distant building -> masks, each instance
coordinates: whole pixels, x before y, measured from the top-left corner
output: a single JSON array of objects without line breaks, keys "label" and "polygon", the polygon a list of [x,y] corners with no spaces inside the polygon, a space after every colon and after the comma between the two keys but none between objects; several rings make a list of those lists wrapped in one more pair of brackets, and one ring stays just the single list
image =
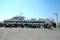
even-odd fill
[{"label": "distant building", "polygon": [[60,21],[58,24],[58,27],[60,27]]},{"label": "distant building", "polygon": [[[26,20],[24,16],[18,16],[11,18],[12,19],[4,20],[4,26],[7,27],[22,27],[22,28],[26,27],[30,28],[28,27],[33,28],[40,28],[41,26],[45,27],[49,27],[45,24],[51,25],[50,26],[51,28],[52,24],[51,23],[52,21],[48,19],[39,19],[37,20],[32,18],[31,20]],[[49,23],[50,24],[48,24],[48,23]]]}]

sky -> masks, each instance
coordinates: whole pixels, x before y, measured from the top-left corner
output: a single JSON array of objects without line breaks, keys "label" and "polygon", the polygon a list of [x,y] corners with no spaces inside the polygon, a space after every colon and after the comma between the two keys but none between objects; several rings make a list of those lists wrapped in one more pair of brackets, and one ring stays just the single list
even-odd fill
[{"label": "sky", "polygon": [[54,13],[58,13],[58,20],[60,23],[60,17],[59,19],[60,15],[60,0],[0,0],[0,21],[5,21],[3,20],[9,19],[13,17],[21,14],[22,12],[22,15],[26,17],[27,18],[52,18],[56,20],[56,15],[55,17]]}]

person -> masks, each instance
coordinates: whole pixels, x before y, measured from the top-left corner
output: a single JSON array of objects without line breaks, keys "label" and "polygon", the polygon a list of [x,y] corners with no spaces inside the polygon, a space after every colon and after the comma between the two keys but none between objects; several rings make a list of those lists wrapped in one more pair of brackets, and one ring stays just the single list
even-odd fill
[{"label": "person", "polygon": [[48,26],[47,22],[44,26],[44,28],[47,28]]}]

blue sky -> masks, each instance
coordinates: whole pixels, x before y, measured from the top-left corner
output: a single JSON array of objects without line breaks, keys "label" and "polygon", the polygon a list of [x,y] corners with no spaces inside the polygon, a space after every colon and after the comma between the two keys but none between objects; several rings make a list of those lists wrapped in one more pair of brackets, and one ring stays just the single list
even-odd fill
[{"label": "blue sky", "polygon": [[[9,19],[17,15],[21,15],[19,14],[22,13],[22,15],[28,18],[54,18],[55,19],[56,18],[54,14],[57,10],[58,16],[59,18],[60,16],[59,12],[60,14],[60,0],[0,0],[0,21],[2,21],[6,19]],[[59,20],[60,22],[60,17]]]}]

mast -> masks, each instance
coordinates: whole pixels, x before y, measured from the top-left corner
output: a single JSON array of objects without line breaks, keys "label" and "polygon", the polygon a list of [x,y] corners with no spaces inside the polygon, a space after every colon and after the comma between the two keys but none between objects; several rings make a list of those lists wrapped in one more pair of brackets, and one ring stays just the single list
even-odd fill
[{"label": "mast", "polygon": [[20,16],[22,16],[22,12],[21,11]]}]

